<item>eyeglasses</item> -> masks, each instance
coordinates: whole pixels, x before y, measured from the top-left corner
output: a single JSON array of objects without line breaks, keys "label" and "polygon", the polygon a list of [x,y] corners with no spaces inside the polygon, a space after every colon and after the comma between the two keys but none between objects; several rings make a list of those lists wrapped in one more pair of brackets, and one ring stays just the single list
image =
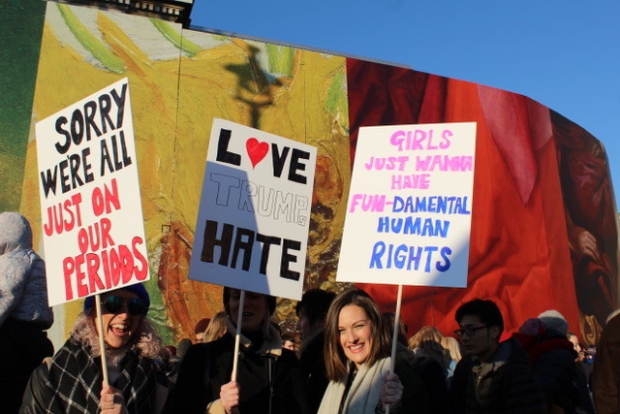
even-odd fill
[{"label": "eyeglasses", "polygon": [[463,329],[455,330],[454,332],[457,336],[462,338],[465,334],[469,337],[470,337],[477,331],[484,328],[488,328],[490,326],[486,325],[482,325],[484,326],[474,327],[470,327]]},{"label": "eyeglasses", "polygon": [[124,304],[126,304],[128,312],[133,315],[146,315],[148,310],[148,309],[144,302],[139,298],[133,298],[126,302],[118,296],[108,296],[103,304],[107,312],[115,314],[119,313]]}]

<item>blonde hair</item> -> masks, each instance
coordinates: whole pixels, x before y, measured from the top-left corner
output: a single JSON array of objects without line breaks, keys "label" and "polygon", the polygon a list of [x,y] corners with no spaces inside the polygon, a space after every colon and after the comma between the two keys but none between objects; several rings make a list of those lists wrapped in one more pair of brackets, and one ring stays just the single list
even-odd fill
[{"label": "blonde hair", "polygon": [[432,326],[424,326],[408,340],[409,347],[419,357],[425,356],[435,360],[441,365],[444,370],[448,367],[449,361],[449,352],[442,346],[443,334],[438,329]]},{"label": "blonde hair", "polygon": [[222,337],[227,331],[226,322],[228,318],[228,314],[224,311],[220,311],[214,316],[205,330],[201,342],[205,343],[213,341],[218,339]]},{"label": "blonde hair", "polygon": [[432,326],[423,326],[420,330],[410,337],[408,341],[409,347],[411,349],[419,347],[422,342],[427,341],[433,341],[442,344],[443,335],[438,329]]},{"label": "blonde hair", "polygon": [[[141,317],[142,319],[128,345],[128,349],[137,349],[141,351],[141,355],[153,359],[159,357],[162,351],[163,345],[162,341],[151,322],[145,317]],[[99,338],[94,319],[96,317],[92,307],[85,313],[81,313],[77,318],[70,335],[72,341],[81,343],[89,347],[92,356],[97,357],[101,356],[101,350]],[[106,346],[106,355],[111,354],[112,350]]]},{"label": "blonde hair", "polygon": [[443,347],[449,351],[450,357],[453,360],[459,362],[462,357],[461,352],[460,345],[457,339],[449,336],[445,336],[442,341]]}]

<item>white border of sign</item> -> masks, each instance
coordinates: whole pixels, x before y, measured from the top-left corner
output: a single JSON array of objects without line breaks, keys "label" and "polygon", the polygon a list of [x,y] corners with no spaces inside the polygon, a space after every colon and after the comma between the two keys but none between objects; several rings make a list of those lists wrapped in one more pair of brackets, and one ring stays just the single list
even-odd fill
[{"label": "white border of sign", "polygon": [[46,267],[49,305],[55,305],[148,280],[150,276],[144,229],[128,79],[124,78],[63,109],[36,124],[36,136],[44,252]]},{"label": "white border of sign", "polygon": [[467,280],[475,156],[476,123],[445,123],[441,124],[426,124],[362,127],[359,132],[337,276],[337,281],[403,285],[465,287]]},{"label": "white border of sign", "polygon": [[281,297],[300,300],[303,286],[317,150],[312,146],[222,119],[214,119],[210,140],[189,274],[190,279]]}]

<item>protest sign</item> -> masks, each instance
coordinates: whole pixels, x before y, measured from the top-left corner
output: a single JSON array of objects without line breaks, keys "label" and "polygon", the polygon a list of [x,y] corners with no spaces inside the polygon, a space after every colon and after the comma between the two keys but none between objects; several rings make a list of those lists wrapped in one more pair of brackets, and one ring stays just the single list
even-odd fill
[{"label": "protest sign", "polygon": [[303,286],[316,156],[316,148],[302,143],[221,119],[214,119],[210,140],[189,274],[190,279],[266,294],[300,300]]},{"label": "protest sign", "polygon": [[446,124],[429,124],[362,127],[359,132],[337,276],[337,281],[395,284],[403,285],[465,287],[467,278],[473,185],[476,127],[476,123],[450,123]]},{"label": "protest sign", "polygon": [[125,78],[83,99],[36,124],[36,136],[44,250],[46,263],[49,304],[54,305],[144,281],[150,278],[145,240],[128,80]]}]

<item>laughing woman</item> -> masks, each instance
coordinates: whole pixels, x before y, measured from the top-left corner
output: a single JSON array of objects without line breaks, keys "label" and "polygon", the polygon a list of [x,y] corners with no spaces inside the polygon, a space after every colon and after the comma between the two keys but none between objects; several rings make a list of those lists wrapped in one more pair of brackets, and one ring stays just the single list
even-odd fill
[{"label": "laughing woman", "polygon": [[96,315],[93,296],[84,301],[84,312],[78,316],[69,339],[54,356],[49,364],[43,364],[32,374],[25,393],[20,413],[113,413],[148,414],[157,413],[156,402],[157,383],[155,366],[153,360],[160,355],[162,344],[146,316],[150,303],[149,295],[141,284],[137,284],[101,294],[102,314],[109,386],[103,387],[103,376],[101,368],[101,348],[96,326]]},{"label": "laughing woman", "polygon": [[[396,359],[394,373],[389,372],[391,360],[391,339],[384,334],[383,319],[377,305],[367,293],[359,289],[350,289],[339,294],[330,306],[326,320],[324,354],[328,377],[330,381],[319,409],[319,414],[368,414],[383,413],[385,405],[389,405],[391,413],[428,413],[427,397],[422,383],[410,364],[398,353]],[[401,352],[409,352],[401,348]]]}]

